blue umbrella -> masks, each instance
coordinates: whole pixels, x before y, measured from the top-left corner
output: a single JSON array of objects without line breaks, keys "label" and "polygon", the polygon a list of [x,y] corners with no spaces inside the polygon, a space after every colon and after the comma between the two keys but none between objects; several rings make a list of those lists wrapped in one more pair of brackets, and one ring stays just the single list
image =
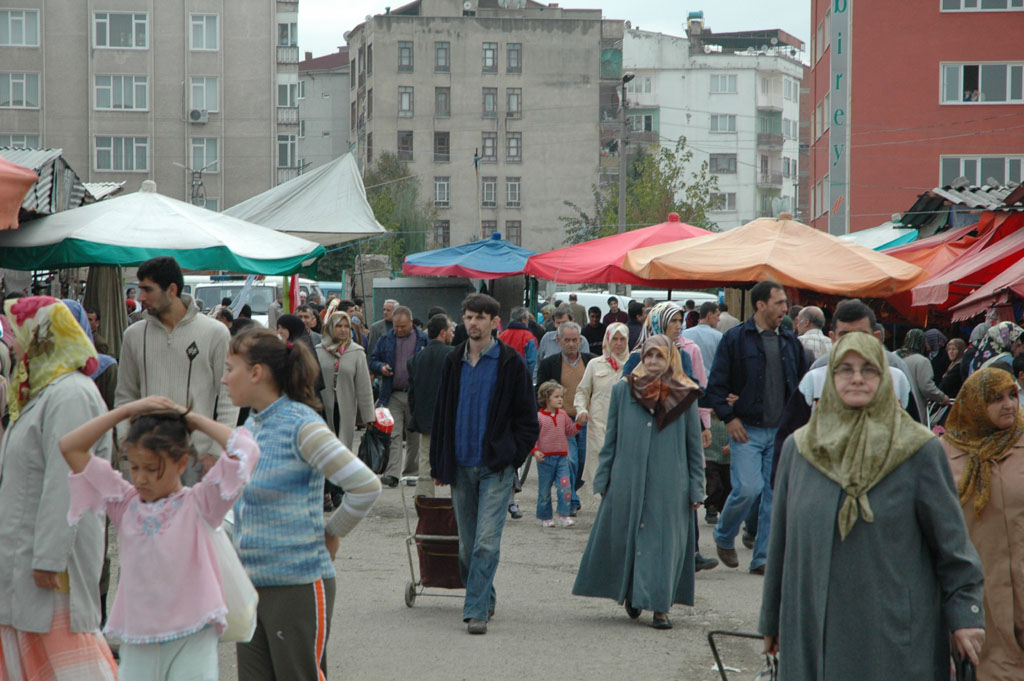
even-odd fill
[{"label": "blue umbrella", "polygon": [[521,274],[528,259],[534,252],[520,247],[501,239],[500,233],[494,232],[490,238],[468,244],[418,253],[407,256],[403,265],[403,273],[410,275],[443,276],[458,276],[477,279],[492,279]]}]

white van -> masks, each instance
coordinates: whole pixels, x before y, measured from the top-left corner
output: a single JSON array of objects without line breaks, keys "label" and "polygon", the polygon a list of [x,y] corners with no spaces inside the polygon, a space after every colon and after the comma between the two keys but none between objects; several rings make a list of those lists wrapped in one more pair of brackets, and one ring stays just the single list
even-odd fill
[{"label": "white van", "polygon": [[[216,275],[201,278],[206,281],[193,281],[190,287],[189,276],[185,277],[185,289],[191,293],[194,299],[204,312],[208,312],[221,303],[223,298],[237,299],[245,284],[245,275]],[[247,303],[251,307],[253,320],[267,326],[269,307],[281,294],[283,283],[283,277],[272,276],[254,282]],[[299,290],[306,294],[307,299],[311,294],[319,294],[323,300],[323,295],[313,279],[299,278]]]}]

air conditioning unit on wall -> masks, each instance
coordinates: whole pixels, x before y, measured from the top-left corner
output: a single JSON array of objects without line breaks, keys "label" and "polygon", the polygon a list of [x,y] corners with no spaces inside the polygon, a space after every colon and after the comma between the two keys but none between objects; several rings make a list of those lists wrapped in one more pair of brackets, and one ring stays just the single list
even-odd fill
[{"label": "air conditioning unit on wall", "polygon": [[204,109],[191,109],[188,118],[190,124],[206,124],[209,119],[208,111]]}]

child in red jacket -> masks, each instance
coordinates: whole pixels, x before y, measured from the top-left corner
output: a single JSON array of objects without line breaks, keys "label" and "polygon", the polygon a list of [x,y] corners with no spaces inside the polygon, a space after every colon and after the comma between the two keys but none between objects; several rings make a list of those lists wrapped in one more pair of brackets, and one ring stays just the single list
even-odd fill
[{"label": "child in red jacket", "polygon": [[543,527],[553,527],[556,523],[552,516],[551,485],[557,486],[557,497],[558,527],[570,527],[576,523],[569,515],[572,486],[568,461],[568,437],[575,436],[581,429],[563,409],[564,389],[557,381],[551,380],[542,384],[538,390],[538,404],[543,405],[538,412],[539,432],[537,443],[533,451],[537,464],[539,489],[536,514]]}]

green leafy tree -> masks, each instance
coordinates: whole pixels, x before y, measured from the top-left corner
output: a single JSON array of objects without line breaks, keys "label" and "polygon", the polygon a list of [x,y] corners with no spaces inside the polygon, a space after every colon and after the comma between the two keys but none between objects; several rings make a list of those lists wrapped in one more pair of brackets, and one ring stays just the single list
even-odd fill
[{"label": "green leafy tree", "polygon": [[[680,137],[673,148],[660,147],[656,153],[650,153],[641,145],[627,162],[626,217],[627,230],[664,222],[670,212],[678,213],[682,222],[717,232],[717,226],[708,216],[713,207],[712,194],[718,190],[718,177],[710,174],[706,160],[695,170],[687,172],[693,161],[693,152],[686,148],[686,137]],[[558,218],[566,227],[566,244],[578,243],[610,235],[618,231],[618,183],[613,183],[603,188],[593,185],[594,208],[589,212],[567,200],[565,204],[574,214]]]}]

